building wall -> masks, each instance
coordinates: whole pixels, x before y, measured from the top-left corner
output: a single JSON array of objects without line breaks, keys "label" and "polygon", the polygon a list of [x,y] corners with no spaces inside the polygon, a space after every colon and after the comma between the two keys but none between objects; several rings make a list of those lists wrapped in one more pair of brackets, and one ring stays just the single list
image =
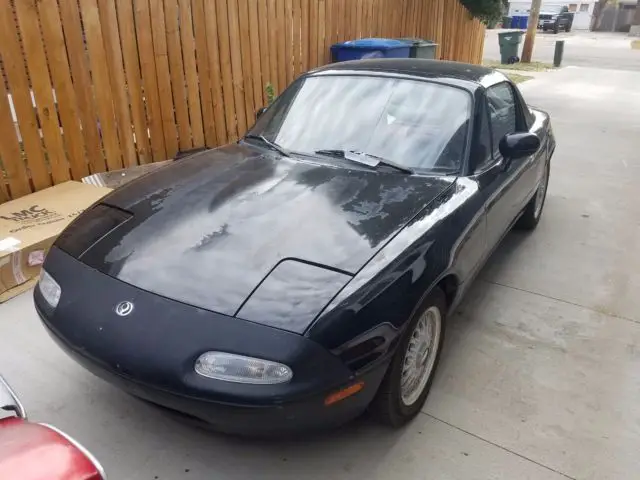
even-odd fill
[{"label": "building wall", "polygon": [[604,10],[597,31],[603,31],[614,32],[612,31],[628,32],[632,23],[636,8],[636,3],[621,2],[615,5],[608,5]]}]

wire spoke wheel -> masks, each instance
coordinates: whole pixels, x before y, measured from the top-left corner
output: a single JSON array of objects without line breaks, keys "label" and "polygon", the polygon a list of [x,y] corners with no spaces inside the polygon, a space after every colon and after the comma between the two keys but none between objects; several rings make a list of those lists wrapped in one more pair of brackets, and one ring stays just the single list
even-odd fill
[{"label": "wire spoke wheel", "polygon": [[402,403],[406,406],[411,406],[419,399],[431,376],[436,360],[442,325],[442,316],[438,307],[432,306],[422,314],[411,333],[404,357],[401,374],[400,391]]}]

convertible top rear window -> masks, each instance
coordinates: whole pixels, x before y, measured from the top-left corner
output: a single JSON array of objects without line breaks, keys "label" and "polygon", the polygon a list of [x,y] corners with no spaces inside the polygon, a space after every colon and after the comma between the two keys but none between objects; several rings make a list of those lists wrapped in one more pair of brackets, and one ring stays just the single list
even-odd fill
[{"label": "convertible top rear window", "polygon": [[291,151],[311,153],[321,150],[353,150],[384,158],[419,171],[442,173],[453,173],[459,170],[465,154],[471,107],[471,93],[451,86],[423,81],[385,77],[349,75],[326,75],[304,78],[293,84],[259,120],[251,133],[261,135]]}]

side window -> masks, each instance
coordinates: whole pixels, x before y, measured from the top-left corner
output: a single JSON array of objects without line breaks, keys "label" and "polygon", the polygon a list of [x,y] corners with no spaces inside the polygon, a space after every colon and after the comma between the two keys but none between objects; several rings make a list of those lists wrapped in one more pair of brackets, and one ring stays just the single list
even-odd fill
[{"label": "side window", "polygon": [[490,116],[494,153],[499,156],[499,145],[500,141],[506,134],[515,132],[517,128],[516,106],[512,88],[506,83],[501,83],[488,88],[486,91]]},{"label": "side window", "polygon": [[477,132],[477,148],[474,153],[478,156],[475,160],[475,171],[479,172],[491,165],[494,161],[492,146],[492,140],[491,131],[489,127],[487,108],[483,108],[479,118],[480,123]]}]

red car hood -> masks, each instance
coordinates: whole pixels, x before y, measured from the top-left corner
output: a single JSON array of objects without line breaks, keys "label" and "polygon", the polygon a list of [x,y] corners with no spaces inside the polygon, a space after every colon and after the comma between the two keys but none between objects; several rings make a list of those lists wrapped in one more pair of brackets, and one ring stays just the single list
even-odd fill
[{"label": "red car hood", "polygon": [[66,437],[52,428],[45,425],[28,422],[19,418],[10,418],[0,419],[0,479],[39,480],[98,480],[102,478],[98,469],[86,455]]}]

